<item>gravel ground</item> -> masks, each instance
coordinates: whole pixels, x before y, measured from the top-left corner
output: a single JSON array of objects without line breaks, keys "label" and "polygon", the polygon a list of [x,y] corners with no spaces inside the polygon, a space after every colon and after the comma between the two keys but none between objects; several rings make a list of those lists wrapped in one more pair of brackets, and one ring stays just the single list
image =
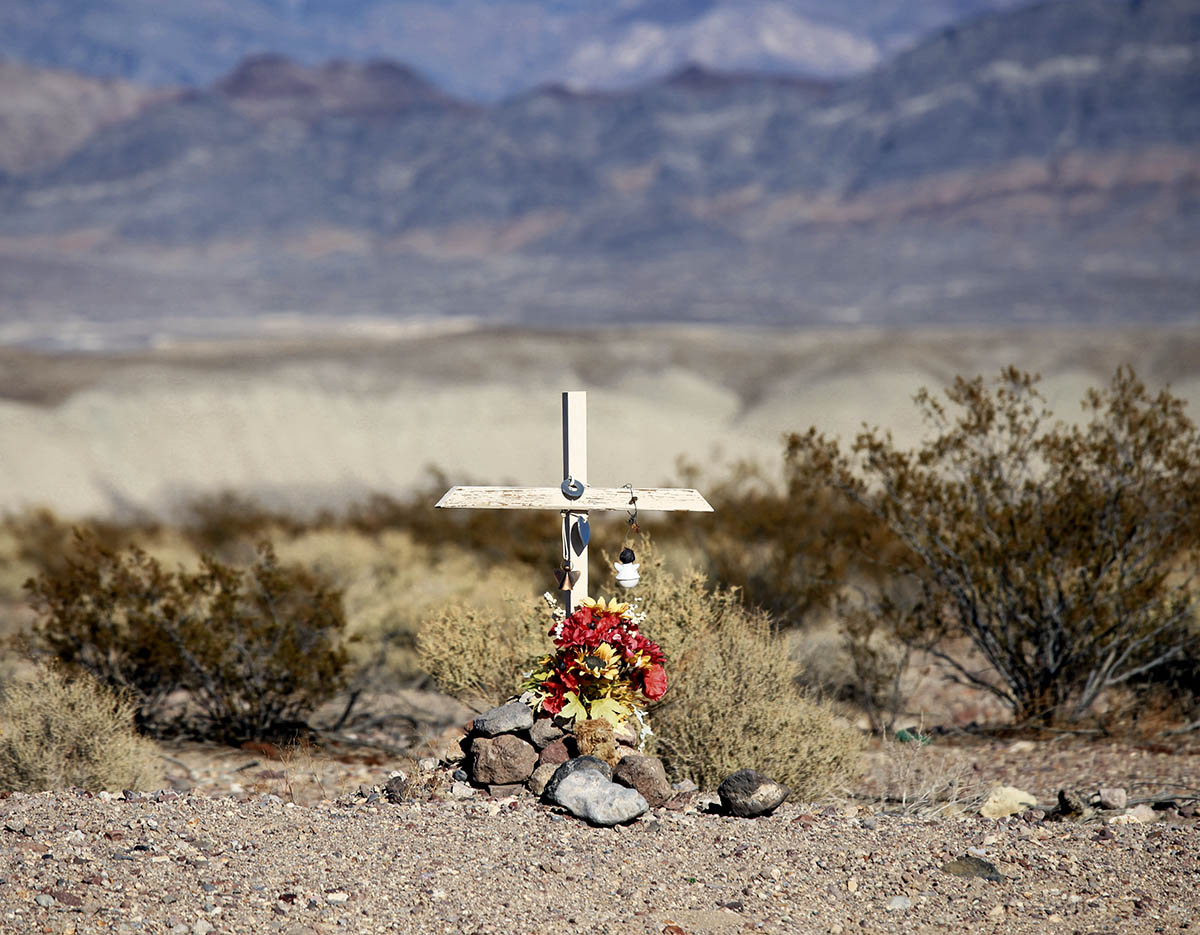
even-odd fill
[{"label": "gravel ground", "polygon": [[[877,814],[858,806],[784,805],[768,819],[743,820],[706,813],[703,796],[686,811],[655,811],[626,827],[594,829],[528,798],[394,803],[355,794],[302,807],[270,795],[215,795],[169,792],[125,797],[82,793],[14,794],[0,801],[0,932],[237,933],[281,932],[642,933],[965,931],[969,927],[994,932],[1181,932],[1200,925],[1200,833],[1195,822],[1102,825],[957,818],[927,819]],[[992,861],[1004,878],[999,881],[951,875],[940,867],[967,853]]]}]

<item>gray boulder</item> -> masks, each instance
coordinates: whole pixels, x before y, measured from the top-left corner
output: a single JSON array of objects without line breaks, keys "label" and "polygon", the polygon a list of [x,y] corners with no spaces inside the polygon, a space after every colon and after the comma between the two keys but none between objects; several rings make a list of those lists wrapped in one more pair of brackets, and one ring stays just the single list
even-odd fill
[{"label": "gray boulder", "polygon": [[558,783],[553,798],[554,802],[570,811],[574,815],[598,826],[610,826],[630,821],[649,810],[649,804],[643,796],[635,790],[607,780],[598,770],[580,769],[570,774]]},{"label": "gray boulder", "polygon": [[472,725],[474,733],[490,737],[531,728],[534,722],[532,708],[518,700],[492,709],[475,718]]},{"label": "gray boulder", "polygon": [[612,769],[605,761],[599,758],[590,756],[583,756],[571,759],[557,767],[552,777],[547,783],[543,793],[544,797],[551,801],[555,801],[555,795],[559,784],[572,774],[582,771],[593,771],[599,773],[607,782],[612,780]]},{"label": "gray boulder", "polygon": [[790,791],[787,787],[752,769],[742,769],[728,776],[717,789],[723,810],[728,814],[739,817],[755,817],[768,815],[787,799]]},{"label": "gray boulder", "polygon": [[531,744],[511,734],[503,734],[494,738],[478,737],[471,744],[471,777],[477,784],[498,785],[524,782],[532,774],[537,762],[537,753]]}]

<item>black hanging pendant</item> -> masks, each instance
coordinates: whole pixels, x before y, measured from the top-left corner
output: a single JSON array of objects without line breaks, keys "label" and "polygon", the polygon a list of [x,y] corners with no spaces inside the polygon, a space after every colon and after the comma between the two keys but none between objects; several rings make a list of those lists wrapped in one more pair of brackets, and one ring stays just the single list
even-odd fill
[{"label": "black hanging pendant", "polygon": [[590,540],[590,525],[586,516],[578,516],[572,528],[571,536],[573,545],[577,554],[582,554],[586,548]]}]

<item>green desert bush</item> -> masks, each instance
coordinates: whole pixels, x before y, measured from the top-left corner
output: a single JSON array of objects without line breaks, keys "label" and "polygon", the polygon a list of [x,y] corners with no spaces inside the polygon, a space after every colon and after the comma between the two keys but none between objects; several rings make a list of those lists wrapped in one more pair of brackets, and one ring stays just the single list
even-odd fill
[{"label": "green desert bush", "polygon": [[747,607],[734,590],[708,587],[703,574],[693,572],[680,575],[660,574],[650,561],[637,608],[647,616],[642,629],[664,648],[670,684],[665,698],[651,709],[656,751],[674,775],[691,778],[703,788],[713,789],[729,774],[741,768],[755,768],[788,785],[797,799],[817,799],[854,777],[858,769],[863,740],[859,732],[841,722],[832,708],[809,697],[798,683],[799,667],[789,656],[785,641],[765,612]]},{"label": "green desert bush", "polygon": [[8,683],[0,694],[0,789],[27,792],[82,788],[94,791],[153,788],[162,781],[161,760],[155,743],[139,735],[133,726],[137,706],[126,696],[116,693],[83,674],[72,676],[55,667],[42,667],[33,680]]},{"label": "green desert bush", "polygon": [[[1195,652],[1196,633],[1189,626],[1195,609],[1200,493],[1200,434],[1183,412],[1183,402],[1165,391],[1152,396],[1129,368],[1120,368],[1107,389],[1090,391],[1083,401],[1084,423],[1075,426],[1053,421],[1033,377],[1008,367],[989,389],[981,378],[956,380],[943,403],[925,390],[915,400],[931,431],[915,450],[898,450],[885,431],[863,431],[847,450],[814,431],[790,438],[787,466],[794,483],[822,483],[887,527],[904,548],[880,560],[908,593],[903,603],[885,593],[877,594],[871,613],[910,643],[940,658],[953,678],[1004,701],[1018,723],[1050,724],[1080,719],[1105,691],[1124,686]],[[966,637],[991,667],[983,671],[946,651],[947,640]]]},{"label": "green desert bush", "polygon": [[346,652],[339,642],[345,625],[340,593],[309,570],[279,563],[270,545],[262,545],[254,564],[241,569],[202,557],[199,570],[166,571],[157,560],[135,546],[118,553],[81,534],[63,571],[34,578],[27,587],[38,618],[28,642],[33,650],[53,656],[69,668],[89,672],[106,685],[129,693],[137,705],[139,722],[147,729],[161,731],[181,726],[169,713],[170,696],[183,689],[199,714],[193,726],[205,736],[233,741],[273,737],[298,728],[303,717],[343,687]]}]

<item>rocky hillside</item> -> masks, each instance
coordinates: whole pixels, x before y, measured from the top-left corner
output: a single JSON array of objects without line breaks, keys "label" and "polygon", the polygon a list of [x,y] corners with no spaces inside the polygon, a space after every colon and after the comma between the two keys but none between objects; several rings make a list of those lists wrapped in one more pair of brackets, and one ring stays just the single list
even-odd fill
[{"label": "rocky hillside", "polygon": [[18,175],[57,163],[102,128],[131,119],[149,103],[165,99],[171,92],[156,91],[120,79],[95,79],[64,71],[40,68],[0,60],[0,174]]},{"label": "rocky hillside", "polygon": [[204,318],[289,313],[567,323],[607,319],[785,322],[1180,320],[1194,316],[1200,184],[1200,23],[1189,0],[1083,0],[1032,6],[945,31],[863,76],[837,83],[690,69],[630,92],[582,93],[554,85],[485,108],[451,98],[409,69],[392,64],[303,66],[275,55],[253,58],[210,87],[168,99],[94,135],[62,163],[0,184],[0,276],[14,341],[30,320]]}]

